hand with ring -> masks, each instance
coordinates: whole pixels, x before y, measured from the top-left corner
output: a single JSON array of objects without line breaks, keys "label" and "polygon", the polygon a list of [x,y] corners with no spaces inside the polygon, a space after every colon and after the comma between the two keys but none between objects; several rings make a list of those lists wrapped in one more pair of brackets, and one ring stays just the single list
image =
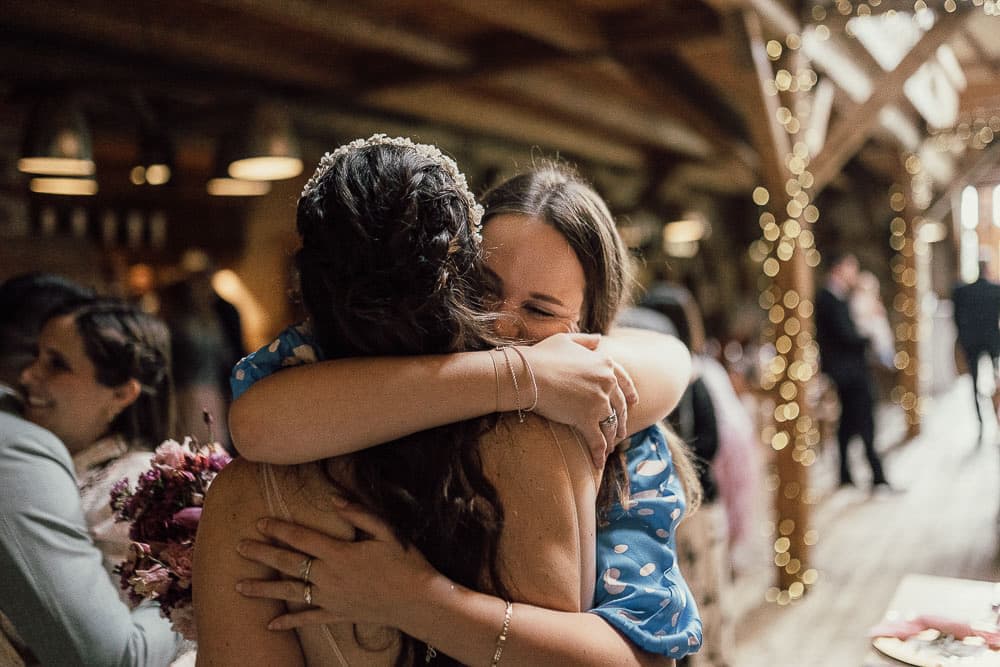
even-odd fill
[{"label": "hand with ring", "polygon": [[[571,333],[553,335],[533,345],[520,348],[533,369],[537,380],[539,403],[534,411],[553,421],[569,425],[575,429],[591,453],[595,466],[601,467],[616,445],[627,437],[627,418],[629,407],[638,401],[638,393],[630,374],[601,346],[602,336],[594,334]],[[616,414],[615,428],[604,428],[600,422],[609,413],[609,405]]]},{"label": "hand with ring", "polygon": [[[339,540],[305,527],[275,519],[263,519],[257,523],[263,541],[245,540],[238,545],[238,552],[245,558],[267,566],[295,579],[241,581],[236,587],[239,592],[248,597],[273,599],[315,605],[310,609],[287,613],[272,620],[268,627],[273,630],[288,630],[303,626],[345,622],[379,624],[399,628],[407,614],[419,612],[426,587],[441,577],[416,548],[405,548],[385,522],[352,503],[337,507],[337,513],[348,522],[371,535],[372,539],[355,542]],[[379,571],[378,577],[362,577],[357,573]]]}]

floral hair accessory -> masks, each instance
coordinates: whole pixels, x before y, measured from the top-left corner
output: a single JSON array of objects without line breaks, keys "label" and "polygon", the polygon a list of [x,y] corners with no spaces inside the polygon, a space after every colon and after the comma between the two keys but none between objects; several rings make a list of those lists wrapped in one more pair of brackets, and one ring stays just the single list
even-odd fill
[{"label": "floral hair accessory", "polygon": [[415,143],[406,137],[389,137],[384,134],[375,134],[367,139],[358,139],[337,148],[332,153],[328,152],[322,157],[316,170],[304,187],[301,196],[305,196],[316,187],[319,181],[339,158],[352,152],[369,146],[384,145],[412,148],[419,154],[438,163],[452,177],[467,203],[470,211],[470,222],[472,226],[473,234],[477,241],[481,241],[482,221],[484,210],[472,194],[468,186],[466,177],[459,169],[455,161],[434,145]]}]

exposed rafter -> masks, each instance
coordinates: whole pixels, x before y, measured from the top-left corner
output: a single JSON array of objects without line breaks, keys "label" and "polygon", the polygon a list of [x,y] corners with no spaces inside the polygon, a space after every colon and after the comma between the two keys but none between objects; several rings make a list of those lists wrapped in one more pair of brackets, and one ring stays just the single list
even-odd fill
[{"label": "exposed rafter", "polygon": [[9,3],[4,9],[3,18],[4,23],[37,29],[40,25],[50,34],[69,36],[84,34],[90,39],[158,59],[166,57],[188,63],[209,64],[214,67],[286,82],[291,81],[301,85],[330,89],[343,85],[350,80],[343,71],[325,66],[322,62],[311,63],[281,50],[267,50],[262,44],[251,50],[241,43],[228,40],[217,31],[200,28],[167,26],[161,23],[143,21],[136,17],[107,11],[99,11],[76,5],[63,11],[52,11],[52,7],[41,3]]},{"label": "exposed rafter", "polygon": [[904,58],[894,70],[884,73],[873,82],[873,94],[863,102],[855,104],[840,117],[830,134],[824,150],[812,161],[811,168],[814,178],[814,191],[818,193],[830,182],[865,142],[872,130],[879,123],[879,112],[903,97],[903,85],[935,52],[967,19],[971,12],[958,12],[942,16]]},{"label": "exposed rafter", "polygon": [[451,84],[441,83],[386,89],[365,96],[363,101],[382,109],[410,114],[422,118],[432,117],[439,122],[540,146],[545,150],[557,150],[620,166],[638,168],[644,164],[644,156],[642,152],[606,136],[606,132],[593,128],[589,131],[576,124],[530,108],[521,102],[511,101],[510,96],[500,96],[483,89],[458,88]]},{"label": "exposed rafter", "polygon": [[256,0],[199,0],[204,3],[235,10],[278,24],[374,51],[396,55],[415,63],[449,69],[468,67],[472,64],[472,57],[464,49],[448,44],[438,37],[426,35],[414,30],[374,20],[345,6],[299,0],[282,0],[278,2],[260,2]]},{"label": "exposed rafter", "polygon": [[603,51],[607,46],[601,27],[591,19],[590,15],[576,11],[573,6],[564,2],[548,0],[536,0],[528,3],[518,0],[437,0],[439,2],[488,24],[532,37],[537,40],[571,53]]}]

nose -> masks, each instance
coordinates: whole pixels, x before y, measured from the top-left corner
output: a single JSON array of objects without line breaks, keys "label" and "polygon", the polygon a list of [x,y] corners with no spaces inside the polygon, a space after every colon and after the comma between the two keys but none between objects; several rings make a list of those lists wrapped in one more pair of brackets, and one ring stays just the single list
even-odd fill
[{"label": "nose", "polygon": [[37,358],[33,361],[21,371],[19,379],[21,384],[27,387],[33,386],[37,381],[37,371],[38,361]]}]

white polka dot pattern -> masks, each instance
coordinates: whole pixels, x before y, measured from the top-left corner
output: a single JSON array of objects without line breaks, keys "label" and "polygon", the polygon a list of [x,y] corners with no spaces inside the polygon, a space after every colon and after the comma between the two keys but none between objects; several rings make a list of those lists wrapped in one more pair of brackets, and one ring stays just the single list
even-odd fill
[{"label": "white polka dot pattern", "polygon": [[322,359],[318,348],[312,338],[308,327],[304,324],[297,324],[285,329],[275,340],[239,361],[234,368],[230,382],[233,398],[238,398],[256,382],[265,377],[286,367],[315,362]]},{"label": "white polka dot pattern", "polygon": [[674,534],[685,505],[683,491],[676,478],[663,434],[656,426],[634,435],[626,452],[631,495],[625,509],[617,502],[608,511],[605,524],[598,529],[598,583],[593,613],[598,614],[636,644],[647,651],[675,658],[695,652],[700,646],[702,631],[700,618],[676,563]]}]

